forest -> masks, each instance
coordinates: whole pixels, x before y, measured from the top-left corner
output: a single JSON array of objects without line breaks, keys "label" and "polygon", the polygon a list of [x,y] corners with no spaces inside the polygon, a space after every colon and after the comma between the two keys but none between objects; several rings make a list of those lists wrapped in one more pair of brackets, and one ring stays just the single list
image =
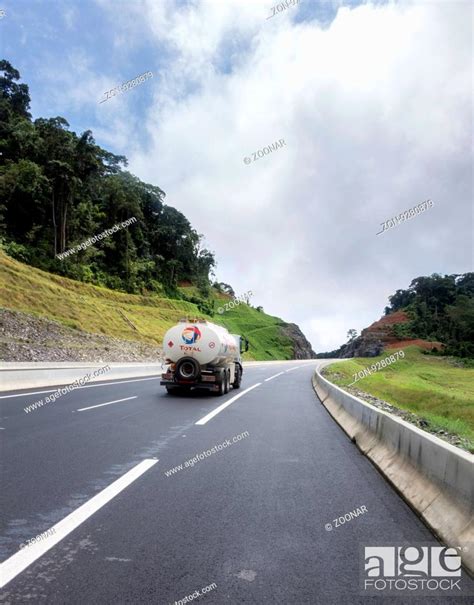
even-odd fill
[{"label": "forest", "polygon": [[[182,213],[164,203],[165,192],[157,186],[145,183],[127,171],[127,157],[113,154],[97,145],[90,130],[77,134],[71,131],[67,120],[60,116],[33,120],[29,111],[31,102],[28,85],[20,82],[20,73],[5,59],[0,64],[0,244],[10,256],[44,270],[86,282],[132,293],[163,291],[172,296],[180,282],[188,282],[197,287],[203,296],[207,295],[215,262],[214,254],[202,246],[202,236],[195,231]],[[61,259],[57,255],[132,217],[137,218],[136,222],[97,243]]]},{"label": "forest", "polygon": [[407,323],[395,325],[394,330],[397,335],[402,337],[419,338],[444,343],[443,354],[474,358],[474,272],[463,274],[442,275],[436,274],[425,277],[418,277],[412,281],[408,289],[399,289],[389,299],[389,305],[385,309],[385,315],[400,310],[406,311],[411,320]]}]

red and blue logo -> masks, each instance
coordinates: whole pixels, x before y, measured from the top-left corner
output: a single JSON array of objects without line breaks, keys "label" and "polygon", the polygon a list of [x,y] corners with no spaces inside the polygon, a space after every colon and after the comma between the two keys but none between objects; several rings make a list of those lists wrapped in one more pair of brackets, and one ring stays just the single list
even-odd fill
[{"label": "red and blue logo", "polygon": [[195,344],[201,337],[201,332],[197,326],[191,326],[185,328],[182,333],[182,338],[184,342],[188,345]]}]

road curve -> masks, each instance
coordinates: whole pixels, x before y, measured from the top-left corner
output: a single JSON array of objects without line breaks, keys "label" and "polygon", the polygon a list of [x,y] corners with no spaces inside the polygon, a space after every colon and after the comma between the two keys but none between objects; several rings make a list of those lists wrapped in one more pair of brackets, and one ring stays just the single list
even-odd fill
[{"label": "road curve", "polygon": [[[228,603],[392,603],[428,604],[425,597],[370,597],[360,588],[364,545],[438,544],[430,532],[331,418],[312,390],[311,377],[318,360],[247,365],[241,389],[219,398],[204,392],[181,397],[167,395],[157,377],[99,383],[71,392],[26,414],[23,408],[47,396],[48,388],[2,393],[0,431],[2,471],[1,576],[6,583],[0,593],[2,603],[90,604],[143,603],[168,604],[201,590],[196,602],[208,605]],[[474,592],[472,581],[464,577],[462,594],[429,598],[430,603],[471,603]]]}]

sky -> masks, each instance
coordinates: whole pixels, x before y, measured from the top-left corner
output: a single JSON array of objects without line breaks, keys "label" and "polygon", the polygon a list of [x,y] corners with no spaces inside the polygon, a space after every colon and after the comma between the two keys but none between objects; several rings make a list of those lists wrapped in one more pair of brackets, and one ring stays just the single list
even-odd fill
[{"label": "sky", "polygon": [[[252,290],[252,305],[262,305],[266,312],[298,324],[317,352],[331,350],[345,342],[348,329],[362,330],[382,315],[389,296],[421,275],[473,272],[473,134],[472,29],[474,4],[469,0],[372,2],[243,0],[88,0],[64,1],[8,0],[0,2],[0,50],[30,87],[32,118],[64,116],[76,133],[91,129],[98,145],[128,158],[130,172],[166,191],[165,202],[183,212],[217,259],[216,278],[232,285],[237,295]],[[379,234],[385,221],[430,199],[434,204],[424,212]],[[154,75],[136,87],[101,103],[110,89],[149,71]],[[283,143],[262,155],[264,149],[282,139]]]}]

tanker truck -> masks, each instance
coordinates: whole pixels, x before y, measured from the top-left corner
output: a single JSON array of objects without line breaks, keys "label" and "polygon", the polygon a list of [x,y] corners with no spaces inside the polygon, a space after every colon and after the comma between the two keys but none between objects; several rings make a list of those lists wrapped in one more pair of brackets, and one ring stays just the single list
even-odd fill
[{"label": "tanker truck", "polygon": [[206,389],[218,395],[222,395],[229,392],[231,386],[235,389],[240,388],[243,371],[241,354],[248,349],[248,340],[237,334],[231,334],[223,327],[204,320],[190,319],[183,319],[167,331],[163,340],[163,351],[165,358],[165,362],[168,366],[162,377],[160,384],[165,386],[168,394],[178,394],[191,389]]}]

